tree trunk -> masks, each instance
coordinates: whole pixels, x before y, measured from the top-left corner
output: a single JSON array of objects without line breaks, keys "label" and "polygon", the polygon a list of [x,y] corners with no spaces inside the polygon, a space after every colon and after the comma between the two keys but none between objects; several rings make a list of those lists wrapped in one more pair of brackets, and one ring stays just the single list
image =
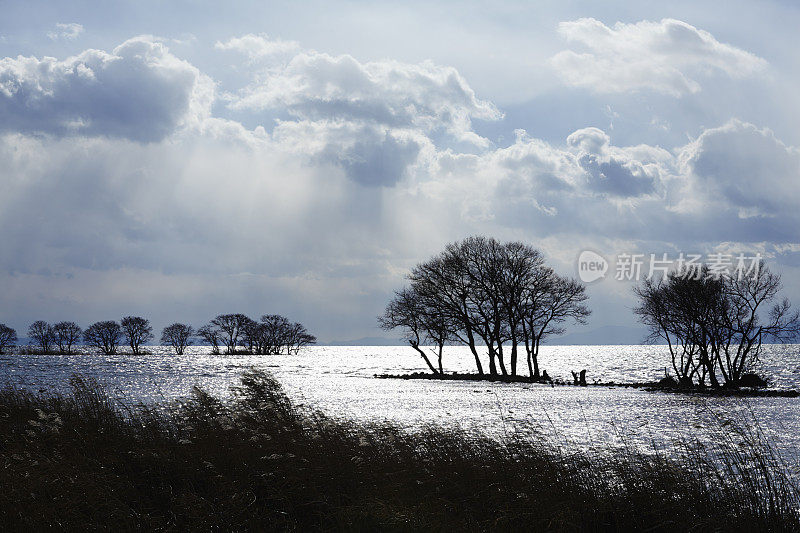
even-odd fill
[{"label": "tree trunk", "polygon": [[527,363],[529,371],[529,376],[534,379],[534,368],[532,364],[532,355],[531,351],[526,348],[527,358]]},{"label": "tree trunk", "polygon": [[518,348],[517,343],[516,336],[512,334],[512,340],[511,357],[510,355],[511,363],[511,375],[516,377],[517,371],[517,360],[518,356],[517,352]]},{"label": "tree trunk", "polygon": [[409,344],[421,355],[425,362],[432,372],[434,374],[438,374],[437,370],[432,364],[429,359],[426,353],[420,348],[418,344],[412,341],[409,341]]},{"label": "tree trunk", "polygon": [[471,330],[467,328],[467,333],[469,344],[470,349],[475,359],[477,369],[480,376],[484,375],[482,364],[480,360],[480,357],[475,346],[474,337]]},{"label": "tree trunk", "polygon": [[490,374],[494,376],[497,375],[497,369],[495,361],[495,353],[493,347],[488,347],[489,353],[489,370]]},{"label": "tree trunk", "polygon": [[498,348],[497,353],[498,361],[500,366],[501,372],[503,376],[507,376],[508,374],[504,361],[503,347],[502,344],[498,343]]}]

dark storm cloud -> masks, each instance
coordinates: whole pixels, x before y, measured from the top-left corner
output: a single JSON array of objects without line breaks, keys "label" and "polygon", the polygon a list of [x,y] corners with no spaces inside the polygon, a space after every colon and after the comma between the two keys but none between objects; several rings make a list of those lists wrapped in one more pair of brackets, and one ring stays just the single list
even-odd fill
[{"label": "dark storm cloud", "polygon": [[641,166],[634,163],[620,161],[612,157],[604,161],[594,154],[585,154],[579,158],[579,163],[589,176],[589,184],[592,189],[601,192],[606,192],[619,197],[639,196],[653,193],[655,189],[653,179],[645,174]]},{"label": "dark storm cloud", "polygon": [[337,157],[339,162],[351,178],[358,183],[369,186],[392,186],[404,177],[407,167],[416,160],[420,150],[420,145],[410,139],[397,139],[390,135],[384,135],[382,139],[377,140],[377,142],[357,142],[349,151]]}]

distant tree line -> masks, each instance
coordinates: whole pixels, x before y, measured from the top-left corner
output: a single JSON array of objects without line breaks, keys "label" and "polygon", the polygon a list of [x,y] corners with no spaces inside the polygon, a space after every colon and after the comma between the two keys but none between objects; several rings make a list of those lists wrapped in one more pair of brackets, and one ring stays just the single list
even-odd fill
[{"label": "distant tree line", "polygon": [[[116,354],[123,340],[131,349],[132,354],[142,354],[142,345],[153,339],[152,328],[148,320],[141,317],[126,316],[118,322],[114,321],[102,321],[94,323],[84,330],[74,322],[64,321],[52,325],[42,320],[35,321],[28,329],[28,336],[37,352],[47,354],[51,353],[66,354],[75,354],[75,348],[82,342],[107,355]],[[1,329],[14,331],[2,324]],[[13,337],[15,344],[17,340],[15,331]]]},{"label": "distant tree line", "polygon": [[[179,323],[171,324],[163,329],[160,340],[163,345],[170,346],[179,356],[199,338],[208,343],[215,354],[221,353],[220,346],[224,346],[226,354],[241,353],[264,354],[297,354],[302,347],[316,343],[316,337],[310,334],[302,324],[291,322],[281,315],[265,315],[257,322],[242,314],[227,314],[218,316],[197,331],[190,325]],[[149,320],[141,317],[127,316],[118,321],[99,321],[82,330],[75,322],[61,322],[52,325],[42,320],[37,321],[29,326],[28,335],[37,353],[74,354],[76,346],[82,342],[107,356],[117,354],[122,343],[130,347],[130,353],[137,355],[145,353],[142,347],[155,338]],[[16,330],[0,323],[0,354],[14,350],[18,341]]]},{"label": "distant tree line", "polygon": [[[484,368],[479,347],[486,346],[489,375],[517,376],[522,349],[530,377],[540,379],[539,354],[540,346],[547,337],[563,333],[566,322],[584,323],[590,312],[584,303],[588,298],[584,285],[573,279],[561,276],[545,264],[541,251],[521,242],[501,243],[492,238],[474,236],[447,246],[440,254],[414,267],[408,277],[409,285],[397,292],[378,321],[380,326],[388,330],[400,328],[411,346],[417,351],[433,374],[444,374],[443,349],[446,344],[458,343],[468,346],[474,358],[477,372],[483,376]],[[434,346],[433,354],[423,347]]]},{"label": "distant tree line", "polygon": [[800,331],[800,314],[792,311],[788,299],[779,297],[781,286],[780,276],[771,272],[762,261],[753,272],[734,276],[713,275],[707,265],[699,265],[671,272],[662,278],[646,280],[634,290],[639,304],[634,310],[640,321],[650,329],[650,341],[662,341],[668,345],[673,369],[680,385],[701,385],[737,387],[751,384],[760,356],[763,342],[786,342],[795,339]]},{"label": "distant tree line", "polygon": [[238,346],[243,346],[246,352],[257,354],[297,354],[302,347],[316,343],[316,337],[310,334],[302,324],[296,322],[292,323],[287,318],[280,315],[263,315],[258,322],[243,314],[224,314],[216,317],[198,330],[197,334],[212,347],[212,353],[220,353],[221,347],[225,348],[225,353],[235,353]]}]

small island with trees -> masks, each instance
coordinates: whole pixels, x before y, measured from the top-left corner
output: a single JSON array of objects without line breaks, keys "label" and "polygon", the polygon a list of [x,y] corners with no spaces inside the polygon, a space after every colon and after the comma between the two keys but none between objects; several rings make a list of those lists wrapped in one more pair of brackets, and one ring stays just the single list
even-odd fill
[{"label": "small island with trees", "polygon": [[[409,285],[396,292],[377,322],[385,330],[401,329],[408,344],[421,356],[430,372],[400,375],[382,374],[381,378],[483,380],[515,382],[571,383],[554,381],[540,366],[540,346],[549,337],[563,333],[568,323],[584,324],[590,313],[585,284],[560,275],[547,265],[540,250],[521,242],[502,243],[492,238],[473,236],[447,246],[440,254],[415,266],[407,277]],[[800,318],[787,299],[780,299],[780,276],[771,272],[762,260],[751,274],[739,276],[715,276],[706,265],[696,265],[671,272],[659,279],[646,279],[633,289],[639,303],[633,311],[650,332],[647,341],[667,344],[674,374],[652,383],[593,383],[597,385],[645,387],[651,389],[711,394],[799,396],[797,391],[756,390],[768,384],[756,371],[764,342],[790,342],[800,335]],[[468,346],[473,356],[477,373],[445,373],[444,347],[453,344]],[[586,369],[572,372],[572,384],[587,386]],[[519,373],[521,354],[526,358],[528,376]],[[484,368],[481,351],[485,347],[489,373]]]}]

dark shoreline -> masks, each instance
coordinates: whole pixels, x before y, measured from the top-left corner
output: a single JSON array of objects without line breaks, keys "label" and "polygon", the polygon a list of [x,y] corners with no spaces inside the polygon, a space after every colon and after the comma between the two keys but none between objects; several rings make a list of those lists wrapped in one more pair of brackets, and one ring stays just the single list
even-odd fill
[{"label": "dark shoreline", "polygon": [[512,383],[533,384],[557,387],[589,387],[628,388],[641,389],[650,392],[658,392],[715,397],[780,397],[793,398],[800,397],[800,391],[793,389],[782,390],[776,389],[759,389],[751,388],[733,389],[702,387],[685,388],[681,387],[666,387],[656,382],[635,382],[631,383],[603,382],[593,382],[582,385],[560,380],[544,381],[524,376],[481,375],[473,373],[464,373],[436,374],[417,372],[408,374],[374,374],[375,378],[386,379],[454,381]]}]

